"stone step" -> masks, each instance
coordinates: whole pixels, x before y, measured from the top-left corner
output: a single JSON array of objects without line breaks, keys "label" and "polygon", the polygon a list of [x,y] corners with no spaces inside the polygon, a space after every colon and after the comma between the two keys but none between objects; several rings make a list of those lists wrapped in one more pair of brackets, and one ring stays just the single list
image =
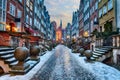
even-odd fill
[{"label": "stone step", "polygon": [[10,63],[9,66],[10,67],[14,66],[19,62],[17,61]]},{"label": "stone step", "polygon": [[104,52],[98,51],[94,51],[95,53],[104,54],[106,53]]},{"label": "stone step", "polygon": [[9,59],[7,59],[6,58],[5,63],[10,64],[16,61],[18,61],[13,57]]},{"label": "stone step", "polygon": [[11,51],[6,51],[2,52],[4,51],[0,52],[0,56],[11,54],[15,51],[13,50],[9,50]]},{"label": "stone step", "polygon": [[89,58],[93,61],[97,60],[93,57]]},{"label": "stone step", "polygon": [[[10,67],[14,66],[18,63],[17,59],[16,61],[9,64]],[[29,61],[30,60],[29,56],[25,61],[25,63]]]},{"label": "stone step", "polygon": [[101,54],[93,52],[93,55],[100,56],[100,57],[104,54]]},{"label": "stone step", "polygon": [[96,55],[92,55],[93,58],[98,58],[100,57]]},{"label": "stone step", "polygon": [[0,52],[3,51],[15,50],[12,48],[0,48]]},{"label": "stone step", "polygon": [[39,61],[28,61],[25,63],[30,65],[28,66],[23,70],[18,69],[17,66],[15,69],[15,66],[13,66],[11,72],[10,70],[10,74],[15,75],[24,75],[25,74],[33,68]]},{"label": "stone step", "polygon": [[107,50],[99,49],[95,49],[95,51],[99,51],[104,52],[109,51]]},{"label": "stone step", "polygon": [[16,66],[13,66],[11,71],[9,71],[11,75],[22,75],[26,74],[31,68],[30,65],[26,66],[24,70],[20,70],[18,65],[18,67],[16,67],[18,69],[14,69],[15,67]]},{"label": "stone step", "polygon": [[4,55],[0,57],[3,59],[8,59],[14,57],[14,54],[7,54],[9,55]]}]

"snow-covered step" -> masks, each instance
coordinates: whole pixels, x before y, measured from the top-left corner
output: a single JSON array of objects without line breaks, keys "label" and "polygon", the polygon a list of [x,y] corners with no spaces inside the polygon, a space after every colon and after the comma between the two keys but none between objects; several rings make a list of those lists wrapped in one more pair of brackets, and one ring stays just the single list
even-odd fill
[{"label": "snow-covered step", "polygon": [[100,54],[105,54],[105,52],[97,51],[93,51]]},{"label": "snow-covered step", "polygon": [[14,62],[9,64],[9,67],[11,67],[18,64],[18,61],[16,61]]},{"label": "snow-covered step", "polygon": [[14,52],[14,50],[9,50],[11,51],[6,51],[0,52],[0,55],[6,55]]},{"label": "snow-covered step", "polygon": [[9,55],[5,55],[1,56],[2,59],[6,59],[14,57],[14,54],[7,54]]},{"label": "snow-covered step", "polygon": [[95,61],[95,58],[93,57],[89,58],[93,61]]},{"label": "snow-covered step", "polygon": [[93,52],[93,55],[100,56],[102,56],[102,54],[97,53]]},{"label": "snow-covered step", "polygon": [[98,51],[105,52],[109,50],[97,49],[95,50]]},{"label": "snow-covered step", "polygon": [[6,58],[5,63],[8,63],[9,64],[14,62],[17,61],[14,57],[13,58],[7,59]]},{"label": "snow-covered step", "polygon": [[0,48],[0,51],[4,51],[13,50],[13,48]]},{"label": "snow-covered step", "polygon": [[94,58],[99,58],[99,56],[95,55],[91,56]]}]

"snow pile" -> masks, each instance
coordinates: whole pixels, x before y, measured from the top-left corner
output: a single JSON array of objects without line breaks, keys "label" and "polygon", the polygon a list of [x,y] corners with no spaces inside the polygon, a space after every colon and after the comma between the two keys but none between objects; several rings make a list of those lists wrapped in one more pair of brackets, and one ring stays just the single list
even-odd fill
[{"label": "snow pile", "polygon": [[79,57],[79,54],[75,54],[71,53],[71,56],[74,57],[75,60],[78,61],[79,65],[81,66],[95,75],[98,79],[99,80],[120,80],[120,71],[118,71],[118,70],[114,68],[99,62],[86,62],[85,59],[87,58],[83,57]]},{"label": "snow pile", "polygon": [[0,77],[0,80],[30,80],[39,70],[47,61],[54,52],[54,50],[50,51],[46,51],[48,52],[44,55],[40,57],[40,62],[32,69],[26,74],[24,75],[19,75],[15,76],[5,75]]}]

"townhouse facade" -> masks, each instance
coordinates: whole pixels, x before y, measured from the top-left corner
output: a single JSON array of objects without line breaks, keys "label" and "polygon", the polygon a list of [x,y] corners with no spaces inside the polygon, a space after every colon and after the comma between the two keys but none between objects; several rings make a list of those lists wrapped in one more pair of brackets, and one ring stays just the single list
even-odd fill
[{"label": "townhouse facade", "polygon": [[[0,35],[1,39],[0,46],[14,46],[16,44],[18,46],[31,46],[29,45],[33,43],[33,41],[39,42],[38,38],[43,39],[51,38],[50,37],[51,33],[50,32],[50,17],[49,13],[46,9],[45,5],[44,4],[44,0],[0,0]],[[28,37],[29,36],[31,37]]]},{"label": "townhouse facade", "polygon": [[84,4],[83,2],[84,6],[84,11],[83,9],[84,18],[84,31],[87,31],[90,35],[90,30],[91,32],[90,27],[90,0],[84,0]]},{"label": "townhouse facade", "polygon": [[109,22],[112,27],[112,31],[116,31],[116,27],[115,16],[115,3],[114,5],[115,1],[116,0],[99,0],[98,6],[99,10],[99,28],[100,32],[104,32],[104,24],[105,26],[106,22]]},{"label": "townhouse facade", "polygon": [[98,19],[98,0],[90,0],[90,28],[91,32],[90,30],[91,34],[96,28],[98,31],[98,22],[99,24]]},{"label": "townhouse facade", "polygon": [[51,29],[50,27],[51,31],[51,40],[55,41],[56,39],[56,35],[57,23],[54,21],[52,21],[50,25]]},{"label": "townhouse facade", "polygon": [[84,31],[84,13],[83,15],[84,3],[83,5],[84,1],[85,0],[81,0],[80,2],[79,11],[79,36],[81,36],[82,38]]},{"label": "townhouse facade", "polygon": [[77,38],[79,35],[79,24],[78,15],[79,11],[78,10],[74,12],[73,11],[72,22],[72,28],[71,26],[72,30],[72,38]]}]

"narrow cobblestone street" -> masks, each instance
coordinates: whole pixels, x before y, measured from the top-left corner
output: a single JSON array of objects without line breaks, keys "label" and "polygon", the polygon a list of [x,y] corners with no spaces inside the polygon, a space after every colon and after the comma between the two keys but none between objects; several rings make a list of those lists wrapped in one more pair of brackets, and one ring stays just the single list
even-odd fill
[{"label": "narrow cobblestone street", "polygon": [[80,66],[79,66],[77,61],[70,55],[69,49],[62,45],[58,46],[55,50],[55,52],[48,61],[37,73],[31,80],[96,80],[96,77],[91,73],[86,70]]}]

